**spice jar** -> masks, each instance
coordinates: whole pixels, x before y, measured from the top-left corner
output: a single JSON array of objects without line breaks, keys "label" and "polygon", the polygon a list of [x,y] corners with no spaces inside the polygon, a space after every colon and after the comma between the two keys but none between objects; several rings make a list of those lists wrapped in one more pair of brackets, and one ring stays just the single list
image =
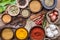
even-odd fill
[{"label": "spice jar", "polygon": [[45,32],[44,29],[39,26],[34,26],[30,31],[30,39],[33,40],[43,40],[45,36]]}]

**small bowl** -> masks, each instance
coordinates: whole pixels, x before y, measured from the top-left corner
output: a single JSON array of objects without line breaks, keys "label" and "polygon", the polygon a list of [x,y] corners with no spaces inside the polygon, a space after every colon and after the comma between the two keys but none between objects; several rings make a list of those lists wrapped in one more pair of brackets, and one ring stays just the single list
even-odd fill
[{"label": "small bowl", "polygon": [[52,6],[48,6],[45,4],[45,0],[40,0],[42,4],[42,6],[46,9],[50,10],[55,8],[57,4],[57,0],[54,0],[54,2]]},{"label": "small bowl", "polygon": [[[3,22],[3,23],[7,24],[11,22],[12,21],[12,17],[11,16],[7,14],[3,14],[1,18],[1,19]],[[10,16],[10,18],[11,18],[9,22],[4,22],[3,20],[3,16],[6,15]]]},{"label": "small bowl", "polygon": [[[10,5],[7,10],[9,15],[13,16],[17,16],[19,14],[20,10],[16,5]],[[13,7],[15,6],[18,11],[16,12],[16,10],[11,10],[15,12],[15,13],[12,13],[10,8]],[[15,8],[14,7],[14,9],[15,9]]]},{"label": "small bowl", "polygon": [[[28,5],[30,0],[28,1],[29,0],[25,0],[27,2],[23,5],[19,5],[19,0],[16,0],[17,4],[18,7],[21,8],[26,8]],[[23,2],[23,3],[24,3],[25,2]],[[23,1],[23,0],[22,0],[22,1]]]},{"label": "small bowl", "polygon": [[[60,13],[58,9],[56,8],[54,9],[53,10],[48,12],[46,16],[47,18],[47,20],[49,23],[60,24],[56,22],[59,22],[60,18]],[[56,10],[58,13],[58,19],[54,22],[51,21],[48,15],[48,14],[52,12],[54,10]]]},{"label": "small bowl", "polygon": [[[42,11],[42,4],[41,4],[41,1],[37,0],[30,1],[30,2],[28,6],[30,11],[33,12],[35,14],[35,13],[39,13],[40,11]],[[35,4],[37,5],[38,4],[38,6],[37,7],[35,7]],[[32,4],[34,4],[34,6]],[[37,2],[35,3],[35,2]],[[36,4],[36,3],[38,3]],[[33,2],[34,2],[34,3]],[[33,6],[33,7],[32,7]],[[35,7],[35,8],[34,7]],[[37,10],[36,10],[37,9]]]},{"label": "small bowl", "polygon": [[[48,24],[48,26],[45,27],[45,32],[47,37],[51,39],[55,39],[60,36],[60,31],[59,31],[60,30],[59,27],[57,26],[56,25],[55,26],[56,26],[56,29],[55,30],[58,30],[58,34],[53,37],[48,37],[46,30],[49,27],[49,25],[51,25],[51,24]],[[53,24],[53,25],[55,25]],[[54,30],[53,30],[54,31]]]},{"label": "small bowl", "polygon": [[[30,13],[29,9],[23,9],[21,13],[21,16],[24,18],[29,18],[31,13]],[[26,15],[25,11],[26,12],[27,10],[28,16],[25,15],[25,17],[22,13],[24,12]]]},{"label": "small bowl", "polygon": [[[26,28],[21,27],[17,29],[16,29],[15,33],[16,39],[21,40],[26,40],[28,38],[28,33],[27,29],[24,29]],[[22,28],[25,30],[26,30],[27,34],[27,37],[25,39],[21,39],[17,38],[16,33],[17,30],[20,29]]]},{"label": "small bowl", "polygon": [[[4,40],[12,40],[14,37],[14,33],[12,29],[13,28],[10,28],[6,27],[2,29],[1,32],[1,39]],[[10,29],[13,33],[13,35],[11,39],[4,39],[2,36],[2,31],[5,29]]]},{"label": "small bowl", "polygon": [[45,36],[45,32],[43,28],[39,26],[34,26],[34,27],[30,29],[30,34],[29,32],[30,36],[29,34],[31,40],[37,40],[33,38],[31,36],[31,31],[35,28],[40,28],[43,32],[44,33],[43,40]]}]

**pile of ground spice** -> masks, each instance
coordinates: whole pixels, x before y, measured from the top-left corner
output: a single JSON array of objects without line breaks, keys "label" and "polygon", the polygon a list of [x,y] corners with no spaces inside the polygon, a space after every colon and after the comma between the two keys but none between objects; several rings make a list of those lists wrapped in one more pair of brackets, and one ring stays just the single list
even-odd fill
[{"label": "pile of ground spice", "polygon": [[32,29],[30,35],[31,39],[34,40],[34,39],[37,40],[43,40],[44,38],[44,30],[39,27],[36,27]]}]

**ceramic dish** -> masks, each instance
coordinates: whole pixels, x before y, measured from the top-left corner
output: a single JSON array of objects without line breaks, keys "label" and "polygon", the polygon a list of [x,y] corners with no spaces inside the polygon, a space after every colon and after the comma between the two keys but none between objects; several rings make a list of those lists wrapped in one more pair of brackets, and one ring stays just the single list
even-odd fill
[{"label": "ceramic dish", "polygon": [[3,40],[11,40],[13,38],[14,34],[12,33],[14,33],[12,29],[10,28],[3,28],[1,32],[1,36]]},{"label": "ceramic dish", "polygon": [[15,34],[17,39],[22,40],[26,40],[28,36],[28,31],[24,28],[21,27],[16,30],[16,34]]},{"label": "ceramic dish", "polygon": [[30,31],[30,39],[33,40],[43,40],[45,36],[45,32],[44,29],[39,26],[34,26]]},{"label": "ceramic dish", "polygon": [[22,14],[21,12],[22,17],[27,18],[30,16],[30,11],[27,9],[22,10]]},{"label": "ceramic dish", "polygon": [[4,24],[5,23],[6,24],[11,22],[12,21],[12,17],[11,16],[7,14],[3,14],[1,18]]},{"label": "ceramic dish", "polygon": [[50,10],[48,9],[52,9],[55,8],[57,4],[57,0],[48,0],[50,1],[46,0],[40,0],[44,8]]},{"label": "ceramic dish", "polygon": [[41,11],[42,7],[41,2],[36,0],[34,0],[30,2],[29,7],[30,10],[35,13]]},{"label": "ceramic dish", "polygon": [[17,16],[19,14],[20,10],[16,5],[11,5],[7,8],[9,9],[7,10],[9,15],[13,16]]},{"label": "ceramic dish", "polygon": [[[59,23],[60,17],[60,13],[58,9],[56,8],[53,10],[48,12],[46,16],[49,23],[59,24],[60,22]],[[53,12],[55,10],[56,10],[58,15],[57,18],[54,22],[51,21],[49,17],[49,14]],[[53,16],[52,19],[55,19],[56,17]],[[53,18],[53,17],[54,17],[55,18]]]},{"label": "ceramic dish", "polygon": [[49,25],[45,27],[45,32],[47,37],[49,37],[51,39],[55,39],[59,36],[60,36],[59,32],[60,34],[59,27],[53,24],[47,24]]},{"label": "ceramic dish", "polygon": [[26,8],[28,6],[29,2],[28,0],[16,0],[17,4],[18,7],[21,8]]}]

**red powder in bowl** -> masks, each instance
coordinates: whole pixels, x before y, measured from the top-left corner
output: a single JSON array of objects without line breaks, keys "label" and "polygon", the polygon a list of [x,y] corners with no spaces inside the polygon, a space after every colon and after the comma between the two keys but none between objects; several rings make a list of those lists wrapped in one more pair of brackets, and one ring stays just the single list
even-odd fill
[{"label": "red powder in bowl", "polygon": [[43,29],[39,27],[34,27],[30,32],[30,38],[33,40],[43,40],[45,35],[45,33]]}]

